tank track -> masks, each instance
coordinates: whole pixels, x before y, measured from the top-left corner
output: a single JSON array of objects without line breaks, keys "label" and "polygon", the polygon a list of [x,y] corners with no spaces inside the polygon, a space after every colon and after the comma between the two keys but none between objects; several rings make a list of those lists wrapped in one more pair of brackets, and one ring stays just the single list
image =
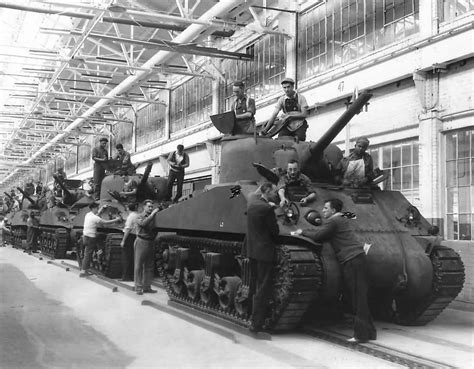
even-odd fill
[{"label": "tank track", "polygon": [[430,257],[433,267],[433,279],[431,295],[421,301],[417,304],[412,301],[396,300],[397,308],[395,315],[395,320],[398,324],[412,326],[420,326],[425,325],[435,319],[451,302],[459,293],[462,290],[465,278],[464,266],[460,257],[455,251],[448,247],[442,246],[435,246],[431,252]]},{"label": "tank track", "polygon": [[120,278],[122,270],[121,259],[122,250],[120,244],[122,240],[123,236],[121,233],[110,233],[105,236],[105,242],[102,248],[100,244],[97,245],[97,250],[93,254],[91,264],[91,269],[96,272],[109,278]]},{"label": "tank track", "polygon": [[[265,324],[266,328],[276,331],[295,329],[300,323],[305,312],[313,301],[317,298],[322,284],[322,269],[321,260],[309,249],[301,246],[291,245],[279,245],[277,250],[278,262],[274,279],[274,286],[271,310],[266,319]],[[206,252],[228,254],[239,257],[243,246],[242,242],[174,235],[160,236],[158,245],[155,249],[155,258],[157,267],[170,300],[197,310],[232,322],[238,325],[248,328],[251,323],[249,313],[238,312],[236,308],[226,309],[214,302],[203,302],[202,299],[197,301],[187,295],[177,293],[173,287],[173,274],[168,272],[166,261],[163,257],[163,253],[170,247],[191,248]]]},{"label": "tank track", "polygon": [[62,228],[58,228],[40,227],[41,232],[38,238],[40,247],[42,253],[52,258],[64,259],[69,245],[69,231]]},{"label": "tank track", "polygon": [[15,248],[22,249],[24,248],[26,244],[22,241],[26,241],[26,236],[27,230],[26,226],[15,226],[13,227],[12,228],[12,234],[11,238],[12,244]]}]

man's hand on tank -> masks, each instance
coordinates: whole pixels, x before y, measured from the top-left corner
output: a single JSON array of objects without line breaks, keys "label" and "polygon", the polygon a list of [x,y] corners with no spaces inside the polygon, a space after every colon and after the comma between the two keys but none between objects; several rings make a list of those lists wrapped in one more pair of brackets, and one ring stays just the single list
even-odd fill
[{"label": "man's hand on tank", "polygon": [[282,199],[280,202],[280,207],[283,207],[289,203],[287,199],[285,198],[286,199]]},{"label": "man's hand on tank", "polygon": [[305,197],[300,200],[300,204],[305,205],[306,205],[308,201],[307,198],[308,197]]},{"label": "man's hand on tank", "polygon": [[301,235],[302,233],[302,229],[298,229],[289,233],[292,235]]},{"label": "man's hand on tank", "polygon": [[272,207],[277,207],[276,203],[272,202],[273,201],[268,201],[268,204]]}]

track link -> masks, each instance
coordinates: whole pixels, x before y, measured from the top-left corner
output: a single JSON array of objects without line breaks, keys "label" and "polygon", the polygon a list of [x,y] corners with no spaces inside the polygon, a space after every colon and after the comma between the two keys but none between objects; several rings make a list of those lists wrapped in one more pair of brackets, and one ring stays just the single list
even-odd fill
[{"label": "track link", "polygon": [[103,246],[97,245],[97,250],[93,254],[91,266],[94,271],[109,278],[120,278],[122,270],[121,261],[121,254],[122,252],[120,244],[124,235],[117,233],[110,233],[105,235],[105,241]]},{"label": "track link", "polygon": [[41,233],[39,237],[39,242],[42,253],[52,258],[57,258],[62,259],[66,257],[66,253],[68,249],[69,243],[69,231],[65,229],[61,228],[40,227]]},{"label": "track link", "polygon": [[[271,311],[266,320],[266,328],[274,330],[287,330],[292,329],[299,325],[303,315],[313,300],[318,297],[318,292],[322,282],[322,269],[320,259],[309,249],[301,246],[287,245],[280,245],[277,252],[278,256],[274,283],[273,300],[271,304]],[[171,247],[191,248],[195,250],[228,254],[238,257],[242,249],[242,242],[203,238],[198,238],[174,235],[167,235],[160,237],[156,253],[157,267],[170,300],[180,304],[188,306],[208,314],[230,321],[241,326],[248,327],[250,323],[248,314],[240,314],[234,309],[224,309],[216,303],[205,303],[200,300],[196,301],[185,295],[176,293],[172,284],[172,274],[168,272],[166,263],[162,256],[164,251]]]}]

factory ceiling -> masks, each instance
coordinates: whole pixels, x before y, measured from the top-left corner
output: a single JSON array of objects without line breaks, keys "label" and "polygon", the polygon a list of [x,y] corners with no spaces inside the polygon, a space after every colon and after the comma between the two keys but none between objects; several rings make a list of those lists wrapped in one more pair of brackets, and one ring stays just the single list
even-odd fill
[{"label": "factory ceiling", "polygon": [[236,32],[266,32],[257,13],[279,1],[198,0],[11,0],[0,2],[0,19],[2,32],[0,40],[0,189],[4,189],[24,177],[34,168],[40,167],[86,143],[88,136],[103,133],[106,126],[127,120],[119,113],[126,106],[159,103],[158,94],[164,89],[170,89],[183,76],[201,76],[209,72],[202,68],[197,68],[196,58],[239,59],[249,60],[253,56],[224,49],[222,40],[231,39]]}]

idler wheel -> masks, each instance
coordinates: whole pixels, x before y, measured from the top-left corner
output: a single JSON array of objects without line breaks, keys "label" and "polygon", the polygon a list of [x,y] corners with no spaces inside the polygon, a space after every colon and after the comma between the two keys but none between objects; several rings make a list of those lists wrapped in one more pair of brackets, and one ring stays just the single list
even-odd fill
[{"label": "idler wheel", "polygon": [[238,289],[242,282],[240,278],[236,276],[232,276],[221,278],[220,279],[217,275],[214,282],[214,290],[218,297],[219,305],[226,311],[231,311],[234,305],[234,300]]},{"label": "idler wheel", "polygon": [[201,301],[208,305],[212,305],[216,302],[217,298],[217,297],[213,289],[211,278],[210,276],[205,276],[202,281],[200,287],[200,297]]},{"label": "idler wheel", "polygon": [[184,277],[184,283],[186,286],[188,298],[189,297],[194,300],[198,300],[200,293],[200,286],[205,274],[204,270],[194,270],[189,272],[185,268]]}]

